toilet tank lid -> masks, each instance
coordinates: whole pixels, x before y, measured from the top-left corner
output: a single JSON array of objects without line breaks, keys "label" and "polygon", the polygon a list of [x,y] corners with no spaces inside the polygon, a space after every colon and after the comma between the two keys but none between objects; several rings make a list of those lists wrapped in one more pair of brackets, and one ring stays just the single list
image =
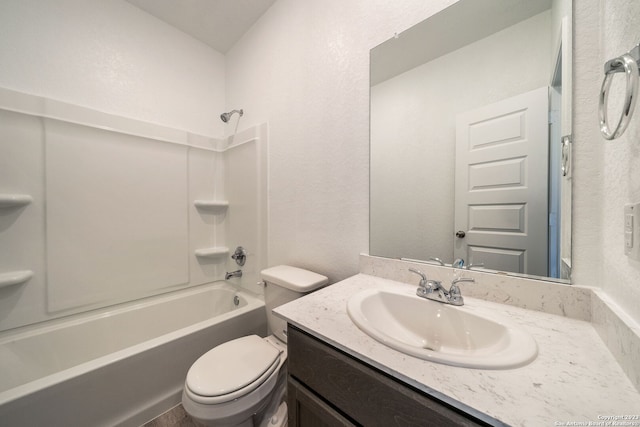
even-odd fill
[{"label": "toilet tank lid", "polygon": [[263,280],[294,291],[304,293],[313,291],[327,284],[328,278],[322,275],[303,269],[286,265],[281,265],[262,270],[261,274]]}]

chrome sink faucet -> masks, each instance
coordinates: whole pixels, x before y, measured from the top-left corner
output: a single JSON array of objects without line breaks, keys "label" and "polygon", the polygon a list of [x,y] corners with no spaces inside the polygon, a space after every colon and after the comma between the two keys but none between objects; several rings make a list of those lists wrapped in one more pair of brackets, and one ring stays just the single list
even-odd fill
[{"label": "chrome sink faucet", "polygon": [[420,297],[447,304],[458,306],[464,305],[464,300],[461,294],[458,284],[460,282],[475,282],[475,280],[471,278],[458,278],[452,281],[452,284],[449,290],[445,289],[440,281],[429,280],[423,272],[410,268],[409,271],[420,276],[421,278],[416,294]]}]

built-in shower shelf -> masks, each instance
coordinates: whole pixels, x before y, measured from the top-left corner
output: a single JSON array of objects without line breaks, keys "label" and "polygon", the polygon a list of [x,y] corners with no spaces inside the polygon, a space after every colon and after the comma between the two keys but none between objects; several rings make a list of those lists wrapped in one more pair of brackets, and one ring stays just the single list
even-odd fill
[{"label": "built-in shower shelf", "polygon": [[225,256],[229,254],[229,247],[212,247],[210,248],[206,248],[198,249],[194,252],[196,256],[202,258],[214,258],[221,257]]},{"label": "built-in shower shelf", "polygon": [[20,207],[29,204],[33,201],[32,197],[30,195],[20,194],[0,194],[0,208],[5,208]]},{"label": "built-in shower shelf", "polygon": [[225,200],[194,200],[194,204],[196,208],[206,210],[223,210],[229,207],[229,202]]},{"label": "built-in shower shelf", "polygon": [[35,274],[29,270],[25,270],[23,271],[16,271],[5,273],[0,274],[0,288],[8,287],[20,284],[29,280]]}]

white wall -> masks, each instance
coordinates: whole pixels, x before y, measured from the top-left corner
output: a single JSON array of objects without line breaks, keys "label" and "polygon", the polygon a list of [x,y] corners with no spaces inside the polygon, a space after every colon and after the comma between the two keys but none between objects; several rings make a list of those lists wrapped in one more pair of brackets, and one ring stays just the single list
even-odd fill
[{"label": "white wall", "polygon": [[289,263],[327,274],[333,282],[358,272],[358,253],[368,251],[369,78],[369,49],[395,34],[411,26],[452,2],[443,0],[426,2],[419,0],[397,2],[363,0],[303,2],[295,0],[277,1],[227,55],[227,108],[245,108],[241,126],[269,122],[269,264]]},{"label": "white wall", "polygon": [[374,86],[371,91],[371,210],[370,253],[374,255],[420,259],[438,257],[449,263],[453,262],[454,197],[456,115],[467,111],[548,85],[550,80],[551,12],[547,11]]},{"label": "white wall", "polygon": [[223,55],[122,0],[2,0],[0,6],[0,87],[59,100],[106,112],[211,136],[223,136],[223,124],[218,118],[225,106],[224,92],[225,84]]},{"label": "white wall", "polygon": [[[573,197],[573,283],[602,288],[635,322],[640,322],[640,262],[634,261],[624,255],[623,213],[624,205],[640,201],[640,180],[636,172],[640,166],[640,151],[637,144],[640,139],[640,118],[637,110],[629,127],[621,138],[608,142],[600,134],[598,127],[598,95],[603,76],[603,63],[627,51],[639,41],[640,3],[629,0],[610,2],[594,0],[580,0],[574,7],[574,92]],[[623,89],[619,75],[613,87],[610,102],[612,106],[621,105]]]},{"label": "white wall", "polygon": [[[288,262],[327,273],[333,281],[357,272],[359,252],[368,252],[368,137],[369,49],[456,1],[452,0],[405,0],[401,1],[369,0],[303,2],[295,0],[279,0],[227,55],[226,98],[222,56],[123,1],[73,0],[3,0],[0,4],[0,86],[199,133],[217,135],[224,131],[217,113],[231,107],[246,108],[240,129],[264,122],[270,122],[269,264]],[[640,200],[640,184],[636,173],[640,160],[637,145],[640,122],[637,111],[628,132],[619,140],[608,144],[598,135],[597,102],[603,62],[631,48],[639,39],[640,4],[636,1],[575,0],[574,139],[573,279],[577,284],[601,286],[639,322],[640,266],[622,253],[622,205]]]},{"label": "white wall", "polygon": [[[121,157],[113,162],[119,166],[107,168],[125,182],[121,186],[113,176],[106,180],[109,185],[88,187],[88,180],[70,179],[92,194],[106,194],[106,205],[91,203],[92,212],[70,207],[67,199],[58,196],[62,190],[78,194],[59,172],[90,169],[91,176],[100,176],[96,164],[109,164],[105,157],[89,166],[97,158],[87,153],[99,146],[96,134],[106,134],[118,149],[130,153],[131,141],[141,139],[96,130],[90,137],[77,139],[79,145],[53,163],[55,129],[32,118],[17,131],[17,114],[2,115],[2,134],[15,132],[20,138],[5,138],[0,145],[0,151],[13,154],[0,157],[0,193],[28,193],[35,201],[21,211],[12,211],[0,226],[1,272],[30,269],[36,274],[28,283],[2,290],[0,330],[154,293],[168,283],[183,283],[188,272],[191,285],[222,278],[224,266],[197,261],[193,255],[193,249],[215,245],[215,222],[187,203],[191,236],[186,235],[186,210],[175,207],[179,212],[180,239],[193,245],[187,252],[184,245],[167,245],[180,252],[178,265],[158,262],[171,270],[164,274],[157,268],[145,268],[125,253],[153,240],[148,237],[137,239],[133,236],[149,224],[125,234],[131,239],[118,254],[131,263],[106,256],[92,257],[98,262],[114,262],[113,274],[103,274],[86,264],[84,279],[70,264],[75,257],[61,251],[58,242],[71,242],[83,235],[94,244],[76,243],[72,249],[84,248],[83,253],[102,250],[91,234],[119,225],[111,210],[134,209],[131,204],[108,203],[136,188],[145,180],[152,181],[143,193],[161,204],[168,187],[150,173],[142,173],[144,168],[167,172],[178,168],[182,171],[173,177],[163,175],[177,188],[182,203],[194,198],[210,198],[215,178],[215,158],[190,149],[189,161],[191,186],[186,186],[187,148],[182,146],[180,155],[171,157],[163,168],[153,161],[163,151],[154,147],[148,155],[123,156],[138,164],[127,168]],[[2,0],[0,6],[0,87],[48,98],[35,103],[44,110],[59,105],[50,99],[68,102],[63,110],[85,117],[104,117],[75,107],[81,106],[141,121],[161,124],[168,133],[186,138],[182,143],[204,140],[191,134],[222,136],[225,127],[218,117],[225,108],[225,79],[223,55],[122,0]],[[50,224],[56,218],[67,220],[75,218],[70,225],[77,233],[52,236],[62,228]],[[106,128],[119,127],[108,123],[137,123],[136,128],[149,130],[155,127],[110,116],[105,118]],[[158,240],[174,232],[162,224],[153,233]],[[64,178],[56,188],[51,184],[48,192],[42,188],[46,178],[50,184],[52,178]],[[136,268],[142,268],[147,276],[146,286],[136,279]],[[89,227],[90,232],[78,233],[79,229],[93,222],[108,227]],[[66,144],[74,140],[67,131],[60,140]],[[85,292],[78,292],[74,286],[79,282],[85,283]],[[154,210],[149,203],[141,203],[142,211]],[[135,220],[135,214],[120,220],[127,224]],[[46,154],[49,168],[45,168],[43,143],[47,145]],[[52,263],[48,278],[45,263],[47,259]],[[3,103],[10,97],[8,91],[2,91]],[[182,275],[176,281],[168,277],[176,274]],[[46,258],[44,241],[50,254]],[[106,150],[112,156],[118,150]],[[192,133],[175,132],[180,129]]]},{"label": "white wall", "polygon": [[[640,202],[640,145],[640,106],[636,105],[636,111],[626,132],[622,137],[613,141],[605,141],[598,132],[597,98],[603,76],[602,69],[603,63],[628,51],[640,41],[640,2],[631,0],[607,1],[582,1],[578,3],[582,9],[577,9],[588,25],[576,25],[579,39],[578,66],[574,73],[583,77],[580,87],[576,88],[576,115],[583,120],[577,125],[582,134],[576,145],[580,161],[575,170],[576,206],[575,211],[574,243],[580,250],[576,262],[578,270],[576,281],[581,284],[599,286],[636,321],[640,323],[640,262],[631,259],[624,255],[624,235],[623,210],[625,204]],[[611,115],[614,121],[623,101],[624,88],[622,75],[618,75],[614,82],[610,102],[613,107]],[[596,40],[589,40],[586,33],[599,35]],[[595,21],[590,13],[594,13],[599,19]],[[594,237],[593,229],[601,231]]]},{"label": "white wall", "polygon": [[[408,1],[396,2],[356,0],[348,2],[333,0],[318,2],[279,0],[227,55],[227,106],[241,106],[247,110],[242,126],[268,121],[270,125],[270,264],[286,262],[313,268],[330,275],[333,281],[357,272],[357,253],[368,251],[368,52],[370,48],[436,12],[452,1]],[[605,143],[597,132],[597,99],[603,62],[631,48],[638,40],[639,2],[630,0],[612,3],[595,0],[576,0],[574,6],[575,19],[574,126],[573,278],[575,283],[604,287],[636,320],[640,320],[637,307],[640,302],[640,266],[622,254],[622,209],[624,203],[640,200],[640,184],[631,173],[640,164],[640,151],[631,143],[638,140],[638,112],[626,136],[614,143]]]}]

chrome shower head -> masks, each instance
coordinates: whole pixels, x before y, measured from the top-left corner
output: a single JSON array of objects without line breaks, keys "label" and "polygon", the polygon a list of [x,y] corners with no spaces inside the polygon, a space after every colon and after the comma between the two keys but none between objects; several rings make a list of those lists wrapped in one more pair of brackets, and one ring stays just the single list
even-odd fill
[{"label": "chrome shower head", "polygon": [[232,111],[221,114],[220,117],[223,122],[227,123],[231,117],[234,113],[238,113],[241,118],[243,114],[243,110],[241,109],[239,110],[232,110]]}]

